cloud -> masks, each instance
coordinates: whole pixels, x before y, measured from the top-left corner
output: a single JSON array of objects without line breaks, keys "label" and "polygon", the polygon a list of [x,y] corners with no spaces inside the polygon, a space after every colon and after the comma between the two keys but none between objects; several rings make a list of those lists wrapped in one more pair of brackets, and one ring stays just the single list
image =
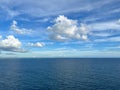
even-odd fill
[{"label": "cloud", "polygon": [[6,55],[17,55],[14,53],[3,53]]},{"label": "cloud", "polygon": [[90,30],[111,30],[109,29],[114,30],[120,30],[120,20],[116,21],[114,21],[102,22],[90,24],[87,26],[90,27]]},{"label": "cloud", "polygon": [[12,23],[11,27],[10,25],[10,30],[14,31],[18,34],[29,34],[33,31],[31,29],[21,28],[17,26],[17,21],[14,20]]},{"label": "cloud", "polygon": [[5,15],[7,19],[10,19],[19,15],[20,14],[17,10],[13,10],[7,6],[3,4],[1,6],[0,4],[1,13],[2,11],[7,14]]},{"label": "cloud", "polygon": [[114,35],[112,32],[112,34],[108,32],[104,33],[106,32],[98,32],[96,33],[91,33],[92,36],[101,37],[108,37]]},{"label": "cloud", "polygon": [[38,42],[34,43],[28,43],[28,46],[37,47],[41,47],[45,46],[45,43],[41,42]]},{"label": "cloud", "polygon": [[120,26],[120,20],[119,18],[118,23]]},{"label": "cloud", "polygon": [[94,40],[94,42],[120,42],[120,36],[116,36],[116,37],[105,38],[99,39]]},{"label": "cloud", "polygon": [[5,51],[18,52],[25,52],[25,50],[21,48],[22,44],[19,40],[12,35],[10,35],[6,37],[6,39],[1,38],[0,41],[0,51]]},{"label": "cloud", "polygon": [[[18,0],[20,1],[12,0],[13,1],[9,0],[1,0],[0,2],[0,6],[4,6],[6,8],[2,8],[2,12],[7,12],[8,16],[15,17],[21,17],[25,15],[36,17],[41,17],[45,16],[56,15],[68,13],[77,12],[82,12],[80,11],[86,12],[90,11],[95,10],[97,9],[97,13],[99,8],[101,9],[102,6],[102,9],[104,5],[118,1],[118,0],[114,1],[116,0],[108,0],[110,1],[100,0],[101,1],[94,0],[94,2],[90,2],[89,0],[62,0],[58,1],[60,0],[55,1],[57,0],[36,0],[38,1],[30,0]],[[101,13],[100,11],[99,14]],[[59,4],[59,8],[58,6]]]},{"label": "cloud", "polygon": [[2,39],[2,35],[0,35],[0,39]]},{"label": "cloud", "polygon": [[51,26],[50,26],[47,28],[50,34],[49,37],[50,39],[59,41],[63,41],[75,39],[80,40],[87,40],[88,38],[89,31],[86,25],[84,24],[79,25],[77,21],[77,20],[68,19],[68,18],[63,15],[60,15],[54,20],[55,24]]}]

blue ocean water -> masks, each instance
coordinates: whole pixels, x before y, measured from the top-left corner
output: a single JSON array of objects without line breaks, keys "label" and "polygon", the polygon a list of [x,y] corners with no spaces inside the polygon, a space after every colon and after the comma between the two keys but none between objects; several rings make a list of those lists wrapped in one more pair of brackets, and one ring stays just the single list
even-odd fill
[{"label": "blue ocean water", "polygon": [[95,59],[97,58],[92,59],[86,58],[88,59],[78,58],[79,59],[71,58],[60,58],[48,59],[50,58],[44,59],[46,58],[42,59],[43,58],[39,59],[0,59],[0,90],[120,90],[120,59],[110,58],[112,59],[108,58],[107,59],[103,58]]}]

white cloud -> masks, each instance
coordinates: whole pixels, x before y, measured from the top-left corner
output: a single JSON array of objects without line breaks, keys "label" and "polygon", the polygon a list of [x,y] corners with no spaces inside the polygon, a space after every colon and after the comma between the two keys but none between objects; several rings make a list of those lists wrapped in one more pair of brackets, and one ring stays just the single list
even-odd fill
[{"label": "white cloud", "polygon": [[[97,40],[100,41],[118,41],[117,37],[118,39],[117,35],[118,37],[120,30],[120,20],[113,20],[115,21],[102,22],[92,23],[87,25],[89,29],[90,34],[89,35],[94,37],[94,39],[97,39],[94,41],[98,41]],[[95,38],[97,37],[101,37],[101,40],[100,38],[98,39]],[[113,40],[114,37],[115,40]],[[106,38],[107,37],[109,38]]]},{"label": "white cloud", "polygon": [[17,21],[14,20],[12,23],[11,28],[10,26],[10,30],[12,30],[16,32],[18,34],[29,34],[33,31],[31,29],[21,28],[17,26]]},{"label": "white cloud", "polygon": [[0,9],[1,7],[2,11],[3,9],[6,14],[5,17],[6,15],[7,19],[9,19],[19,15],[20,14],[17,10],[13,10],[6,6],[2,4],[1,6],[0,4]]},{"label": "white cloud", "polygon": [[108,32],[109,33],[100,32],[98,33],[91,33],[91,35],[96,36],[103,37],[107,37],[113,35],[111,34],[115,35],[112,33],[112,34]]},{"label": "white cloud", "polygon": [[55,22],[54,20],[55,24],[51,26],[48,27],[48,31],[50,32],[50,37],[49,35],[50,39],[61,41],[71,40],[74,39],[83,40],[87,40],[88,38],[89,31],[88,30],[87,26],[84,24],[78,25],[78,22],[75,20],[69,19],[63,15],[59,15],[55,20]]},{"label": "white cloud", "polygon": [[22,44],[19,40],[12,35],[10,35],[5,38],[7,39],[3,39],[1,36],[0,43],[0,50],[2,51],[6,51],[19,52],[24,52],[26,51],[21,48]]},{"label": "white cloud", "polygon": [[120,42],[120,36],[116,36],[116,37],[105,38],[93,40],[96,42]]},{"label": "white cloud", "polygon": [[[81,24],[79,25],[77,21],[77,20],[68,19],[68,18],[62,15],[61,15],[59,16],[54,20],[55,24],[52,24],[54,25],[48,27],[49,34],[49,38],[53,40],[62,41],[76,40],[88,40],[88,39],[90,40],[91,38],[88,38],[88,34],[91,37],[91,36],[94,37],[95,40],[93,41],[116,41],[114,42],[119,41],[118,37],[110,37],[108,36],[113,36],[119,33],[116,32],[119,32],[120,28],[120,20],[113,21],[103,22],[88,24],[87,25],[85,24]],[[102,37],[101,39],[99,38],[100,39],[96,39],[96,36],[101,37]],[[109,38],[104,38],[104,40],[103,37],[108,37]]]},{"label": "white cloud", "polygon": [[[11,13],[9,15],[16,16],[16,10],[19,16],[20,15],[22,14],[23,16],[24,14],[37,17],[46,16],[52,15],[56,15],[63,14],[69,12],[69,13],[72,12],[88,11],[97,9],[102,7],[102,9],[104,5],[111,3],[116,0],[102,0],[98,1],[96,0],[93,2],[88,1],[90,0],[56,0],[58,1],[54,0],[36,0],[38,1],[30,0],[18,0],[20,1],[16,0],[18,1],[14,0],[1,0],[0,2],[0,6],[4,5],[5,6],[10,9],[10,12],[7,13]],[[14,14],[15,12],[15,15]]]},{"label": "white cloud", "polygon": [[120,20],[116,21],[103,22],[90,24],[87,26],[91,29],[89,30],[111,30],[109,29],[116,30],[120,30],[120,23],[119,25]]},{"label": "white cloud", "polygon": [[120,24],[120,18],[118,21],[118,24]]},{"label": "white cloud", "polygon": [[34,43],[28,43],[28,46],[38,47],[42,47],[45,46],[45,43],[41,42],[38,42]]},{"label": "white cloud", "polygon": [[2,39],[2,35],[0,35],[0,39]]}]

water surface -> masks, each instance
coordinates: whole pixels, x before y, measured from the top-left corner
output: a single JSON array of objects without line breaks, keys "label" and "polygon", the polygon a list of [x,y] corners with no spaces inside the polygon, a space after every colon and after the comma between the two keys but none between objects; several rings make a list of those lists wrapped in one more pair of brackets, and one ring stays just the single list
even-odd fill
[{"label": "water surface", "polygon": [[0,59],[0,90],[120,90],[120,59],[115,58],[107,59],[103,58],[99,59],[83,59],[65,58],[61,59],[56,58],[52,59],[46,58],[48,59],[43,58],[45,59]]}]

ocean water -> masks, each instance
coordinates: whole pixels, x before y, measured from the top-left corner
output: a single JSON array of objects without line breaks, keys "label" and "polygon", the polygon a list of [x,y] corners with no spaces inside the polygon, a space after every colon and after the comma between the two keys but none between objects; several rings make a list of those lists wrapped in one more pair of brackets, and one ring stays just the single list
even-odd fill
[{"label": "ocean water", "polygon": [[64,58],[60,58],[48,59],[50,58],[44,59],[46,58],[42,59],[43,58],[39,59],[0,59],[0,90],[120,90],[120,59],[110,58],[104,59],[106,58],[92,59],[93,58],[89,59],[90,58],[84,59]]}]

